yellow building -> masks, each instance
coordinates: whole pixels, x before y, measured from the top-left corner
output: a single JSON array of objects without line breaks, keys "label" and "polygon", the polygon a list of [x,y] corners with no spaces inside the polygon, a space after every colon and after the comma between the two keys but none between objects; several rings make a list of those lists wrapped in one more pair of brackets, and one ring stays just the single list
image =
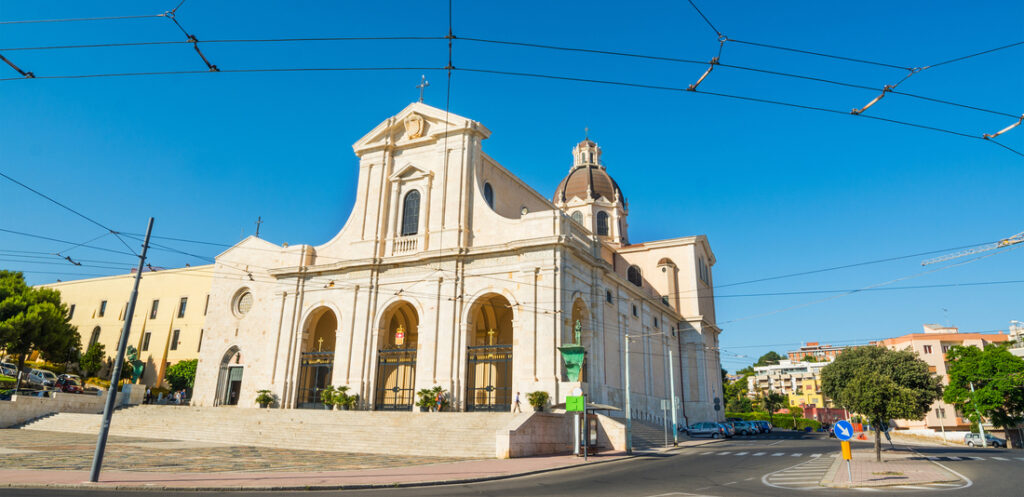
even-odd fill
[{"label": "yellow building", "polygon": [[[140,383],[157,387],[162,381],[167,367],[179,361],[197,358],[202,344],[203,330],[212,278],[211,265],[143,272],[128,343],[140,351],[139,358],[146,364]],[[70,323],[77,326],[82,342],[79,349],[84,353],[92,343],[103,343],[108,360],[113,358],[124,323],[135,274],[120,275],[40,285],[59,290],[63,301],[69,307]],[[103,373],[109,374],[105,367]]]},{"label": "yellow building", "polygon": [[798,382],[796,391],[789,394],[789,400],[790,406],[801,407],[831,407],[831,402],[826,405],[824,396],[821,391],[821,385],[820,376],[817,375],[811,378],[804,378]]}]

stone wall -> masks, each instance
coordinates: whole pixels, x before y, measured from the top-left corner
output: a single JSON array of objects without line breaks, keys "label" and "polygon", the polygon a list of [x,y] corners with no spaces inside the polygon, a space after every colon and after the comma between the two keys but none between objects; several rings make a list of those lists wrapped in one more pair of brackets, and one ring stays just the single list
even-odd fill
[{"label": "stone wall", "polygon": [[573,430],[572,417],[565,414],[540,412],[534,413],[530,416],[520,416],[516,418],[505,428],[496,432],[496,457],[500,459],[555,454],[563,454],[572,452],[572,442]]},{"label": "stone wall", "polygon": [[[45,415],[62,412],[95,414],[102,413],[106,400],[106,392],[102,392],[98,395],[61,393],[53,393],[51,397],[41,397],[17,395],[13,396],[10,401],[0,401],[0,428],[8,428]],[[134,405],[140,404],[144,398],[145,388],[139,385],[125,385],[117,400],[119,406]]]}]

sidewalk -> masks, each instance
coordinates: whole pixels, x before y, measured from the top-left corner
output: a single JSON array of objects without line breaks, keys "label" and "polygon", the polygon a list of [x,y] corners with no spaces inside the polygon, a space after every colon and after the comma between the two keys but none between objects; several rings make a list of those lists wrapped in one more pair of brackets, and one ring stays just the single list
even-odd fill
[{"label": "sidewalk", "polygon": [[313,472],[272,472],[240,471],[215,473],[132,471],[115,470],[102,472],[98,483],[87,483],[89,471],[31,470],[0,470],[0,488],[7,487],[29,488],[36,487],[73,487],[130,489],[263,490],[339,489],[406,486],[460,483],[498,479],[621,460],[631,457],[621,453],[606,453],[590,457],[587,463],[580,457],[566,455],[498,460],[474,460],[380,469]]},{"label": "sidewalk", "polygon": [[900,485],[918,485],[936,483],[955,483],[961,481],[959,477],[905,446],[897,446],[896,449],[882,448],[882,462],[876,462],[874,448],[855,448],[852,452],[853,457],[850,463],[852,482],[844,459],[838,456],[823,480],[821,485],[831,487],[880,487]]}]

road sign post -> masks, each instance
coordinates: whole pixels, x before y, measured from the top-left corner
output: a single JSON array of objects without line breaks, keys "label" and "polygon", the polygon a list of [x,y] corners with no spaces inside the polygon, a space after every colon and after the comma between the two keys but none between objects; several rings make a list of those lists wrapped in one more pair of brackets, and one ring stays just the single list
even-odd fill
[{"label": "road sign post", "polygon": [[841,420],[834,425],[833,429],[836,436],[841,442],[842,451],[842,455],[847,464],[849,480],[851,483],[853,482],[851,465],[852,453],[849,440],[853,437],[853,432],[854,432],[852,424],[846,420]]}]

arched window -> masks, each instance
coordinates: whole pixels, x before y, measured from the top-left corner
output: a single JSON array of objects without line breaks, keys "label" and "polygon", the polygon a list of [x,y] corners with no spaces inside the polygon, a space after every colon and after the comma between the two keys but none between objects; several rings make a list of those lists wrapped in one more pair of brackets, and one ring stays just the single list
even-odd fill
[{"label": "arched window", "polygon": [[609,231],[608,214],[603,211],[599,211],[597,215],[597,234],[600,236],[609,236]]},{"label": "arched window", "polygon": [[580,211],[576,211],[571,214],[571,218],[576,222],[582,225],[583,221],[582,213]]},{"label": "arched window", "polygon": [[642,286],[642,277],[641,272],[638,266],[633,265],[628,268],[627,273],[627,277],[628,281],[639,287]]},{"label": "arched window", "polygon": [[485,200],[489,207],[494,208],[494,194],[492,186],[490,184],[485,182],[483,192]]},{"label": "arched window", "polygon": [[418,191],[414,190],[406,194],[403,204],[403,218],[401,228],[401,236],[415,235],[418,231],[418,224],[420,201],[420,195]]},{"label": "arched window", "polygon": [[89,343],[89,347],[90,347],[98,341],[100,334],[101,330],[99,326],[97,326],[93,329]]}]

